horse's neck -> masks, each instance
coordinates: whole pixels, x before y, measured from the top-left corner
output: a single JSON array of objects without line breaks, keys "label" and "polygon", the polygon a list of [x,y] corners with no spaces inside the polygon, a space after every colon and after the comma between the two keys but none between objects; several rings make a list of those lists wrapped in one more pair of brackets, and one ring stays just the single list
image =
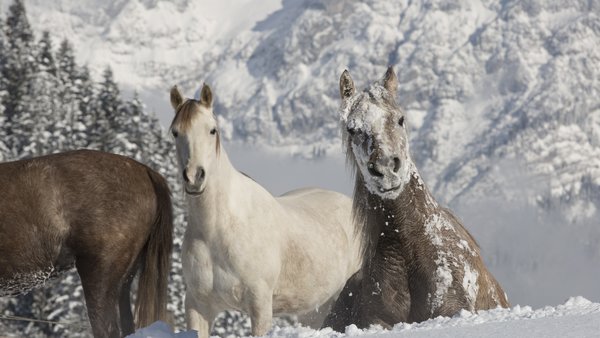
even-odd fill
[{"label": "horse's neck", "polygon": [[188,202],[189,206],[188,211],[191,223],[200,226],[206,226],[213,223],[218,213],[223,213],[228,212],[232,204],[230,201],[234,198],[244,198],[244,194],[241,194],[235,191],[239,186],[238,182],[241,174],[235,169],[229,160],[227,155],[223,149],[221,149],[213,172],[209,172],[207,176],[207,184],[204,192],[200,195],[196,197],[188,196]]},{"label": "horse's neck", "polygon": [[221,148],[217,164],[211,173],[207,173],[207,184],[205,190],[199,197],[188,197],[188,214],[189,218],[188,232],[195,232],[198,236],[207,237],[218,227],[228,226],[227,220],[232,218],[245,219],[250,212],[252,214],[272,209],[276,204],[267,204],[275,201],[274,197],[265,189],[253,180],[240,172],[233,166],[223,148]]},{"label": "horse's neck", "polygon": [[[395,199],[383,199],[378,195],[369,192],[361,177],[357,174],[357,190],[355,194],[355,215],[364,225],[363,231],[367,245],[365,254],[371,255],[381,236],[391,237],[401,241],[411,242],[412,234],[423,232],[426,218],[438,210],[439,206],[421,178],[414,164],[410,172],[410,179],[399,196]],[[363,198],[356,199],[362,193]]]},{"label": "horse's neck", "polygon": [[414,166],[410,173],[410,180],[404,189],[396,199],[384,202],[388,207],[399,219],[399,221],[405,224],[424,225],[419,221],[438,210],[439,206],[431,193],[423,181],[417,169]]}]

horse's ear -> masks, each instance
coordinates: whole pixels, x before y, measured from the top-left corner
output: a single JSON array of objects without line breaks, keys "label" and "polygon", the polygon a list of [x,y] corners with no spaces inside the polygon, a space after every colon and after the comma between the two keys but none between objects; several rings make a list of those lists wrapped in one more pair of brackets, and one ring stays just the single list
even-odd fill
[{"label": "horse's ear", "polygon": [[213,101],[213,97],[212,92],[209,86],[205,83],[204,82],[200,95],[200,103],[210,108],[212,105]]},{"label": "horse's ear", "polygon": [[177,110],[178,106],[182,104],[183,100],[183,98],[176,85],[174,86],[173,86],[170,92],[170,98],[171,104],[174,110]]},{"label": "horse's ear", "polygon": [[340,79],[339,85],[340,95],[342,99],[346,99],[354,95],[355,93],[355,88],[354,83],[348,71],[349,70],[344,70],[344,71],[341,76]]},{"label": "horse's ear", "polygon": [[384,76],[383,80],[383,84],[384,86],[391,94],[396,95],[398,84],[398,82],[396,74],[392,66],[389,66]]}]

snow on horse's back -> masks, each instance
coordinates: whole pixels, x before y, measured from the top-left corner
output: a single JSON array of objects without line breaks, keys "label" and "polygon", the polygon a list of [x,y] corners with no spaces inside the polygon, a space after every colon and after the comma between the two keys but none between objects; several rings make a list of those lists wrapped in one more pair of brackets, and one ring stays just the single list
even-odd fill
[{"label": "snow on horse's back", "polygon": [[186,285],[186,317],[188,328],[198,330],[201,336],[206,337],[213,319],[220,311],[231,309],[244,311],[252,317],[252,335],[262,335],[270,328],[272,315],[280,313],[301,314],[314,310],[339,293],[347,279],[357,271],[362,261],[360,231],[354,227],[351,214],[351,200],[343,194],[314,188],[296,190],[278,197],[273,196],[256,182],[234,168],[221,144],[217,121],[212,111],[212,91],[204,84],[198,100],[183,99],[176,86],[171,90],[171,103],[176,113],[170,129],[174,135],[184,188],[187,199],[188,223],[183,245],[183,268]]}]

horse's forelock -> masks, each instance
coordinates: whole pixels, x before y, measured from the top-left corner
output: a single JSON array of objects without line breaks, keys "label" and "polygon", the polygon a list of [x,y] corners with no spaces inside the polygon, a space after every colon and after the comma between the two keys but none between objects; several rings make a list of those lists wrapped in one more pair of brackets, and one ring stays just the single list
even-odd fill
[{"label": "horse's forelock", "polygon": [[[199,101],[192,99],[188,99],[179,105],[176,111],[175,117],[170,127],[171,130],[175,129],[179,132],[183,133],[187,133],[191,128],[192,122],[195,115],[199,113],[200,107],[201,105]],[[220,152],[220,133],[217,129],[216,138],[216,148],[217,156]],[[216,118],[213,113],[213,118],[218,121]]]},{"label": "horse's forelock", "polygon": [[195,114],[198,108],[196,101],[192,99],[187,99],[177,107],[176,113],[171,125],[170,129],[176,129],[182,132],[187,132],[191,126],[194,114]]}]

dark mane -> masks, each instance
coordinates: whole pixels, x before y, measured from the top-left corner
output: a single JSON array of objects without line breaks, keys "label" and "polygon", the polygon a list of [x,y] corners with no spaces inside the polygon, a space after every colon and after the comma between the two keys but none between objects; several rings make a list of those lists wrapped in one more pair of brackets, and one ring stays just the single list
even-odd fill
[{"label": "dark mane", "polygon": [[[372,252],[376,245],[378,227],[370,227],[369,216],[368,208],[370,195],[366,187],[361,174],[358,168],[349,142],[346,141],[346,166],[355,180],[353,195],[352,218],[355,225],[355,232],[361,232],[361,252],[364,262],[364,259],[372,256]],[[345,136],[344,140],[349,140]]]}]

